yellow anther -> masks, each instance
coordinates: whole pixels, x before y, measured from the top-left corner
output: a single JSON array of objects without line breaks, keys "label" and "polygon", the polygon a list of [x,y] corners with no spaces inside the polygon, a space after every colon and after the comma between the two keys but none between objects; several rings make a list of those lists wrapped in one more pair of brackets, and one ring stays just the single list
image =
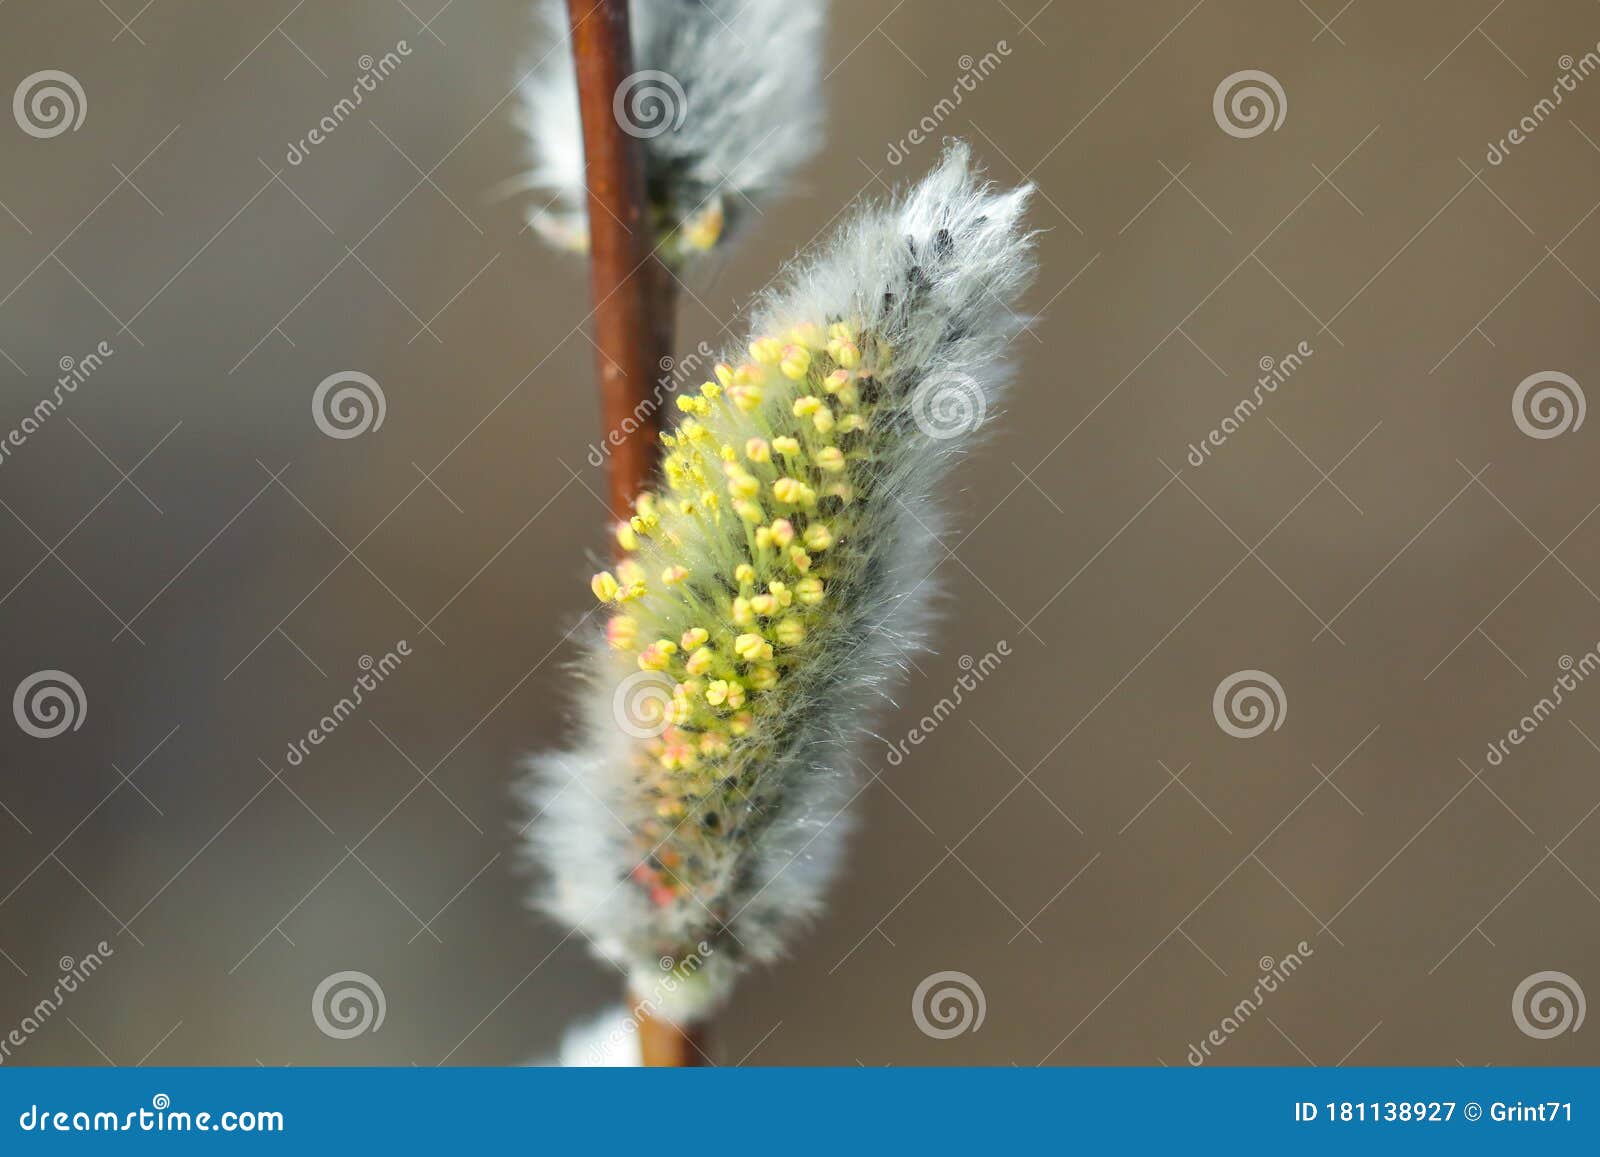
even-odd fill
[{"label": "yellow anther", "polygon": [[624,586],[631,586],[645,582],[645,572],[642,566],[636,561],[632,559],[627,559],[620,562],[616,569],[618,578]]},{"label": "yellow anther", "polygon": [[792,344],[783,348],[779,367],[782,373],[791,380],[802,380],[808,373],[811,363],[811,352],[802,345]]},{"label": "yellow anther", "polygon": [[770,594],[754,595],[749,601],[752,611],[756,614],[762,616],[771,616],[778,608],[776,599]]},{"label": "yellow anther", "polygon": [[752,714],[748,712],[741,712],[729,718],[728,723],[729,732],[736,737],[741,737],[748,733],[754,722]]},{"label": "yellow anther", "polygon": [[815,323],[806,322],[793,327],[786,336],[791,343],[819,349],[824,347],[825,341],[822,330]]},{"label": "yellow anther", "polygon": [[667,585],[673,585],[682,581],[689,575],[688,569],[680,565],[672,565],[663,569],[660,577],[662,582]]},{"label": "yellow anther", "polygon": [[840,366],[846,369],[853,369],[859,365],[861,360],[861,354],[859,349],[853,341],[842,339],[834,339],[828,343],[828,353]]},{"label": "yellow anther", "polygon": [[771,458],[771,448],[769,443],[764,439],[757,437],[752,437],[746,441],[744,449],[746,458],[753,463],[763,464],[769,462]]},{"label": "yellow anther", "polygon": [[835,540],[832,532],[826,525],[819,523],[813,523],[807,527],[803,535],[803,540],[807,548],[814,551],[823,551],[832,546]]},{"label": "yellow anther", "polygon": [[755,667],[749,672],[747,679],[752,689],[759,691],[769,691],[778,683],[778,673],[774,667],[764,665]]},{"label": "yellow anther", "polygon": [[725,388],[731,386],[734,381],[734,371],[728,364],[719,362],[713,366],[714,375],[719,384]]},{"label": "yellow anther", "polygon": [[790,606],[794,595],[783,581],[774,580],[768,584],[769,593],[777,600],[779,606],[784,607]]},{"label": "yellow anther", "polygon": [[772,488],[774,496],[778,501],[792,505],[800,503],[804,489],[803,484],[794,478],[786,476],[775,481]]},{"label": "yellow anther", "polygon": [[710,381],[705,381],[700,387],[700,393],[704,399],[713,400],[717,398],[721,395],[721,388],[717,383]]},{"label": "yellow anther", "polygon": [[847,322],[842,321],[829,324],[827,333],[830,340],[853,341],[857,338],[854,326]]},{"label": "yellow anther", "polygon": [[823,600],[824,586],[822,579],[813,576],[809,576],[797,581],[794,590],[795,596],[802,605],[813,606],[818,604]]},{"label": "yellow anther", "polygon": [[756,576],[755,568],[750,563],[742,563],[735,568],[734,575],[736,581],[742,584],[747,583],[754,583]]},{"label": "yellow anther", "polygon": [[776,641],[786,646],[794,646],[803,640],[806,633],[804,625],[797,618],[786,618],[778,623],[773,631]]},{"label": "yellow anther", "polygon": [[813,395],[804,395],[793,401],[792,410],[795,417],[803,417],[815,413],[824,408],[822,400]]},{"label": "yellow anther", "polygon": [[733,508],[740,518],[747,523],[756,524],[763,522],[765,518],[765,513],[760,504],[749,500],[740,500],[735,503]]},{"label": "yellow anther", "polygon": [[729,398],[740,411],[748,414],[758,408],[763,398],[763,393],[761,387],[755,384],[729,386],[727,393]]},{"label": "yellow anther", "polygon": [[608,620],[606,627],[606,636],[609,647],[620,650],[631,650],[637,641],[637,621],[628,616],[618,615]]},{"label": "yellow anther", "polygon": [[790,552],[790,561],[795,568],[802,573],[808,572],[812,564],[812,560],[808,553],[799,546],[794,546]]},{"label": "yellow anther", "polygon": [[838,473],[843,471],[846,465],[843,452],[836,447],[829,446],[824,448],[817,453],[815,457],[816,464],[821,470],[832,473]]},{"label": "yellow anther", "polygon": [[749,632],[736,637],[734,645],[736,653],[742,658],[751,662],[772,657],[772,646],[759,633]]},{"label": "yellow anther", "polygon": [[755,362],[765,365],[778,364],[784,355],[784,348],[776,339],[769,337],[755,339],[750,343],[748,348],[750,355]]},{"label": "yellow anther", "polygon": [[709,633],[705,628],[695,627],[685,631],[680,638],[681,645],[685,651],[691,651],[705,643],[709,638]]},{"label": "yellow anther", "polygon": [[772,545],[772,532],[770,527],[763,526],[757,528],[754,535],[756,544],[759,549],[764,550],[769,549]]},{"label": "yellow anther", "polygon": [[696,250],[703,251],[712,249],[722,236],[726,222],[724,210],[720,199],[714,199],[708,206],[684,220],[681,226],[682,235],[687,245]]},{"label": "yellow anther", "polygon": [[846,414],[838,420],[836,428],[842,433],[861,431],[867,429],[867,423],[865,417],[859,414]]},{"label": "yellow anther", "polygon": [[640,653],[637,661],[640,668],[644,670],[664,670],[670,663],[670,653],[663,650],[658,642],[645,647]]},{"label": "yellow anther", "polygon": [[597,598],[602,604],[614,601],[619,593],[619,584],[616,578],[608,571],[602,571],[593,576],[591,580],[591,589]]},{"label": "yellow anther", "polygon": [[754,615],[749,598],[737,597],[732,600],[731,615],[732,622],[737,626],[748,626],[754,624]]},{"label": "yellow anther", "polygon": [[711,681],[707,686],[704,695],[707,702],[714,706],[722,705],[727,699],[729,690],[728,681],[719,679]]},{"label": "yellow anther", "polygon": [[850,384],[851,377],[847,370],[836,369],[823,379],[823,387],[830,394],[838,394]]},{"label": "yellow anther", "polygon": [[798,442],[794,437],[782,436],[772,439],[772,449],[780,454],[787,456],[797,456],[800,452],[800,447]]},{"label": "yellow anther", "polygon": [[628,552],[638,549],[638,540],[635,530],[628,520],[616,523],[615,530],[615,538],[620,548]]},{"label": "yellow anther", "polygon": [[793,542],[795,535],[793,524],[787,519],[777,519],[770,526],[772,542],[780,548],[788,547]]},{"label": "yellow anther", "polygon": [[832,431],[835,425],[835,419],[831,410],[824,406],[812,415],[812,422],[819,433],[826,434]]},{"label": "yellow anther", "polygon": [[709,647],[700,646],[691,653],[686,662],[686,669],[690,675],[703,675],[710,671],[715,655]]},{"label": "yellow anther", "polygon": [[754,476],[730,463],[731,468],[727,472],[729,480],[729,490],[736,498],[745,499],[755,498],[760,492],[760,482]]}]

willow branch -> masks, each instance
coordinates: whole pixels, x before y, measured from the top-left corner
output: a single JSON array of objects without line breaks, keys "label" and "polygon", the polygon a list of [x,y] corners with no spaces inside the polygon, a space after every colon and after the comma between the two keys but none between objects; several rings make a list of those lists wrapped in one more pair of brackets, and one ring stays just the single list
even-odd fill
[{"label": "willow branch", "polygon": [[633,70],[627,0],[568,0],[586,160],[594,328],[603,425],[609,448],[608,504],[615,518],[629,517],[634,499],[654,473],[661,407],[651,391],[672,346],[672,276],[654,255],[654,240],[647,210],[643,141],[624,131],[613,111],[614,94]]}]

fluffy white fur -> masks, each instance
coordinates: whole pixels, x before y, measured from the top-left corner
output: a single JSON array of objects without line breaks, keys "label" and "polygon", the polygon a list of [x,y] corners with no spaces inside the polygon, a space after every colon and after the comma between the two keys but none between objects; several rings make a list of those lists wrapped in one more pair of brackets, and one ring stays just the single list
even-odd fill
[{"label": "fluffy white fur", "polygon": [[[1033,275],[1033,237],[1020,222],[1030,190],[997,191],[972,170],[965,145],[957,145],[927,178],[889,204],[862,210],[814,255],[795,261],[755,311],[757,335],[849,319],[891,352],[874,382],[876,391],[848,537],[827,553],[829,600],[779,687],[762,701],[756,747],[767,754],[752,768],[760,820],[729,831],[708,857],[695,902],[660,906],[629,878],[642,859],[635,833],[654,813],[637,774],[640,743],[617,730],[612,694],[631,664],[597,642],[582,662],[577,746],[530,760],[529,803],[542,815],[532,832],[532,848],[550,876],[536,900],[641,980],[660,975],[657,958],[695,959],[690,1001],[675,1014],[689,1020],[722,997],[741,967],[778,956],[795,927],[820,911],[828,883],[839,866],[848,823],[842,809],[859,781],[858,749],[904,671],[907,654],[925,646],[940,517],[935,490],[975,433],[935,438],[917,420],[919,387],[941,382],[969,383],[991,409],[1008,375],[1001,356],[1020,325],[1013,306]],[[687,526],[677,542],[641,546],[641,560],[653,575],[664,560],[686,561],[693,576],[718,572],[708,558],[727,544],[698,540]],[[707,420],[718,440],[742,444],[738,413]],[[755,416],[775,429],[786,420],[787,398]]]},{"label": "fluffy white fur", "polygon": [[[667,231],[706,208],[717,207],[732,228],[817,151],[823,104],[820,91],[825,0],[631,0],[630,14],[636,71],[654,70],[668,74],[682,87],[686,111],[681,127],[644,140],[649,195],[659,228]],[[531,146],[533,165],[524,182],[541,196],[529,220],[544,237],[563,248],[583,248],[587,237],[584,152],[565,2],[542,0],[535,10],[541,33],[534,67],[521,89],[521,122]]]}]

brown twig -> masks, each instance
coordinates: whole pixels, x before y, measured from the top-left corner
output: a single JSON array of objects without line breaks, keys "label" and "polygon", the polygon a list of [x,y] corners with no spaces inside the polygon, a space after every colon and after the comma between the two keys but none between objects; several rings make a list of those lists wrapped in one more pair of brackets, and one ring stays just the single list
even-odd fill
[{"label": "brown twig", "polygon": [[673,277],[657,257],[647,207],[642,140],[624,131],[612,109],[616,93],[633,70],[627,0],[568,0],[586,158],[594,327],[603,424],[609,453],[608,498],[613,517],[628,518],[634,498],[645,488],[655,469],[661,406],[651,392],[672,346]]},{"label": "brown twig", "polygon": [[[653,396],[653,384],[668,367],[673,333],[674,281],[657,255],[647,205],[642,140],[624,131],[613,110],[615,95],[633,70],[627,0],[568,0],[586,159],[594,326],[603,428],[608,449],[608,498],[612,516],[621,520],[632,513],[634,498],[646,487],[655,470],[662,396]],[[655,1067],[686,1067],[707,1064],[703,1030],[686,1031],[635,1004],[643,1065]]]}]

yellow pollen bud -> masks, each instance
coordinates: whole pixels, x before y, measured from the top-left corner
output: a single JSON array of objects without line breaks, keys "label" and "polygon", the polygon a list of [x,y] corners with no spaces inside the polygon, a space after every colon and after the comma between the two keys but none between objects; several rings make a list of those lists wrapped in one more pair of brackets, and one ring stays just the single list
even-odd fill
[{"label": "yellow pollen bud", "polygon": [[835,425],[835,417],[830,409],[823,407],[812,416],[814,427],[821,433],[826,434],[832,431]]},{"label": "yellow pollen bud", "polygon": [[727,700],[729,687],[727,681],[718,679],[709,683],[705,691],[705,700],[715,707],[722,704]]},{"label": "yellow pollen bud", "polygon": [[787,618],[778,623],[775,629],[775,637],[778,642],[787,646],[794,646],[803,640],[806,634],[804,626],[797,618]]},{"label": "yellow pollen bud", "polygon": [[807,322],[793,327],[787,335],[791,343],[818,348],[822,348],[825,342],[821,329],[815,323]]},{"label": "yellow pollen bud", "polygon": [[788,504],[798,504],[801,500],[803,492],[803,484],[795,479],[787,476],[777,480],[772,487],[774,496],[778,501]]},{"label": "yellow pollen bud", "polygon": [[697,250],[704,251],[712,249],[721,237],[725,226],[725,213],[720,199],[715,199],[704,209],[684,220],[681,227],[684,239],[689,246]]},{"label": "yellow pollen bud", "polygon": [[767,441],[758,437],[754,437],[747,440],[745,444],[745,457],[753,463],[768,463],[771,458],[771,447]]},{"label": "yellow pollen bud", "polygon": [[812,577],[807,577],[800,580],[795,587],[795,596],[803,605],[812,606],[821,602],[823,598],[824,584],[820,578]]},{"label": "yellow pollen bud", "polygon": [[591,580],[591,589],[600,603],[609,603],[615,599],[619,591],[619,584],[616,578],[608,571],[603,571],[593,576]]},{"label": "yellow pollen bud", "polygon": [[754,583],[756,574],[754,567],[747,563],[743,563],[735,568],[734,575],[736,581],[740,583]]},{"label": "yellow pollen bud", "polygon": [[764,550],[771,547],[773,539],[771,528],[764,526],[757,528],[755,532],[755,541],[758,548]]},{"label": "yellow pollen bud", "polygon": [[686,670],[692,675],[702,675],[710,671],[715,656],[709,647],[700,646],[691,654],[686,662]]},{"label": "yellow pollen bud", "polygon": [[690,651],[704,644],[709,639],[709,632],[703,628],[695,627],[685,631],[679,640],[685,651]]},{"label": "yellow pollen bud", "polygon": [[811,352],[801,345],[790,345],[783,348],[781,361],[779,367],[782,373],[791,380],[802,380],[808,373],[811,363]]},{"label": "yellow pollen bud", "polygon": [[616,524],[615,531],[615,538],[619,546],[626,551],[632,551],[638,549],[638,539],[633,527],[629,521],[623,521]]},{"label": "yellow pollen bud", "polygon": [[753,412],[761,403],[763,395],[760,385],[752,384],[730,386],[727,392],[730,399],[740,411],[747,414]]},{"label": "yellow pollen bud", "polygon": [[780,606],[787,607],[792,603],[793,594],[782,581],[775,580],[769,583],[768,590],[777,601]]},{"label": "yellow pollen bud", "polygon": [[752,475],[740,469],[728,470],[730,492],[737,498],[748,499],[756,497],[760,491],[760,481]]},{"label": "yellow pollen bud", "polygon": [[726,706],[735,709],[743,706],[746,701],[746,693],[744,688],[740,683],[729,680],[726,700]]},{"label": "yellow pollen bud", "polygon": [[771,645],[758,633],[750,632],[737,636],[734,644],[736,653],[742,658],[748,661],[754,661],[765,658],[770,658],[772,653]]},{"label": "yellow pollen bud", "polygon": [[845,460],[842,451],[835,447],[830,446],[819,451],[816,456],[816,462],[819,468],[827,472],[834,473],[842,472],[845,468]]},{"label": "yellow pollen bud", "polygon": [[814,395],[805,395],[796,399],[792,406],[792,411],[795,417],[803,417],[815,413],[824,407],[822,401]]},{"label": "yellow pollen bud", "polygon": [[664,670],[669,664],[669,654],[661,649],[659,643],[648,645],[641,651],[638,657],[638,666],[644,670]]},{"label": "yellow pollen bud", "polygon": [[736,452],[732,446],[724,443],[719,449],[719,455],[724,462],[731,462],[735,460],[737,456]]},{"label": "yellow pollen bud", "polygon": [[755,614],[762,616],[770,616],[778,609],[776,600],[770,593],[753,596],[750,600],[750,607]]},{"label": "yellow pollen bud", "polygon": [[754,624],[754,615],[749,598],[737,597],[732,601],[731,616],[732,622],[737,626],[748,626]]},{"label": "yellow pollen bud", "polygon": [[717,383],[710,381],[706,381],[700,387],[700,392],[704,399],[715,399],[721,395],[721,388]]},{"label": "yellow pollen bud", "polygon": [[611,618],[606,625],[607,642],[613,649],[624,650],[632,649],[637,640],[637,623],[632,617],[619,615]]},{"label": "yellow pollen bud", "polygon": [[793,566],[802,573],[808,572],[812,564],[812,560],[808,553],[799,546],[794,546],[790,552],[790,559]]},{"label": "yellow pollen bud", "polygon": [[748,712],[742,712],[735,715],[728,720],[729,732],[736,737],[741,737],[747,734],[753,724],[753,716]]},{"label": "yellow pollen bud", "polygon": [[841,321],[830,324],[827,331],[830,340],[851,341],[855,340],[856,334],[854,327],[848,322]]},{"label": "yellow pollen bud", "polygon": [[765,518],[765,514],[762,508],[758,503],[747,500],[740,500],[734,504],[734,510],[744,522],[755,524],[763,522]]},{"label": "yellow pollen bud", "polygon": [[800,452],[800,447],[798,442],[794,437],[782,436],[772,439],[772,447],[774,451],[786,456],[797,456]]},{"label": "yellow pollen bud", "polygon": [[628,559],[619,563],[616,569],[618,578],[625,586],[631,586],[645,581],[645,573],[642,566],[636,560]]},{"label": "yellow pollen bud", "polygon": [[714,368],[714,375],[719,384],[725,388],[732,386],[734,379],[734,370],[725,363],[715,363]]},{"label": "yellow pollen bud", "polygon": [[747,678],[752,689],[759,691],[769,691],[778,683],[778,672],[772,666],[758,666],[751,670]]},{"label": "yellow pollen bud", "polygon": [[837,429],[843,433],[865,430],[867,426],[866,420],[861,414],[848,414],[838,420]]},{"label": "yellow pollen bud", "polygon": [[635,501],[635,510],[641,516],[648,517],[652,515],[654,511],[655,499],[654,495],[648,492],[638,496]]},{"label": "yellow pollen bud", "polygon": [[824,389],[831,394],[837,394],[850,383],[850,375],[847,370],[837,369],[826,376],[823,382]]},{"label": "yellow pollen bud", "polygon": [[803,540],[807,548],[816,551],[824,551],[834,544],[834,536],[831,531],[826,525],[819,523],[813,523],[805,529]]},{"label": "yellow pollen bud", "polygon": [[781,548],[787,547],[794,540],[795,532],[793,525],[786,519],[777,519],[770,526],[772,540],[774,544]]},{"label": "yellow pollen bud", "polygon": [[661,574],[661,580],[664,584],[671,585],[680,582],[688,576],[689,572],[686,568],[680,565],[674,565],[664,568]]},{"label": "yellow pollen bud", "polygon": [[860,364],[861,358],[860,350],[853,341],[841,339],[835,339],[828,344],[828,352],[838,364],[846,369],[853,369]]},{"label": "yellow pollen bud", "polygon": [[756,339],[749,344],[748,350],[753,360],[760,364],[769,365],[778,363],[784,355],[783,346],[775,339],[768,337]]}]

